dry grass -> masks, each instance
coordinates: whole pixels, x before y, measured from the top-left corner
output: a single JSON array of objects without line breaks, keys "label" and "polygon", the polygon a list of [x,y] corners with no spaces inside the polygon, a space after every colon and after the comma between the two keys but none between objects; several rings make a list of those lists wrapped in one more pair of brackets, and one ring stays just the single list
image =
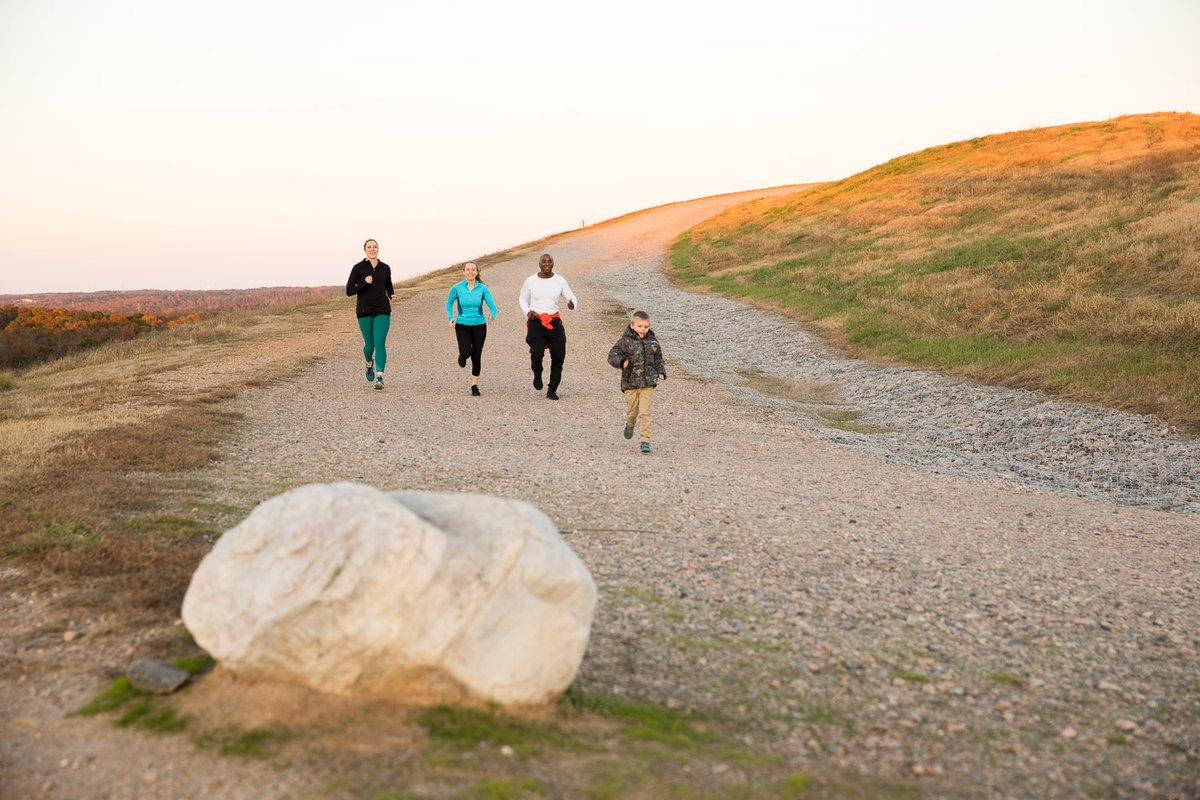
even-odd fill
[{"label": "dry grass", "polygon": [[809,321],[835,344],[855,354],[924,365],[1000,384],[1042,388],[1065,396],[1155,414],[1192,432],[1200,431],[1200,187],[1200,117],[1189,114],[1157,114],[999,135],[946,145],[897,159],[858,175],[792,195],[745,203],[696,227],[676,242],[671,275],[697,288],[740,297]]},{"label": "dry grass", "polygon": [[[279,311],[241,312],[121,343],[113,343],[23,372],[0,400],[0,555],[33,570],[42,580],[67,579],[67,585],[77,588],[76,601],[128,607],[132,612],[175,613],[196,564],[211,543],[212,528],[199,520],[177,525],[184,535],[163,537],[160,529],[123,525],[133,514],[156,513],[169,490],[170,476],[205,465],[236,419],[222,404],[244,388],[291,374],[310,355],[271,345],[311,325],[312,316],[330,313],[332,303]],[[251,347],[258,348],[252,358],[236,359]]]}]

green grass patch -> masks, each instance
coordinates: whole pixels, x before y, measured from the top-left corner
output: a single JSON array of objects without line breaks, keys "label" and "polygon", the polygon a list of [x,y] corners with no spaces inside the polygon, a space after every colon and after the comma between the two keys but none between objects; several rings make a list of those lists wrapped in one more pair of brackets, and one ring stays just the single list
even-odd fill
[{"label": "green grass patch", "polygon": [[700,719],[645,701],[582,693],[573,687],[564,694],[559,707],[567,712],[588,712],[621,723],[624,735],[635,740],[654,742],[683,750],[718,745],[723,739],[715,733],[697,728]]},{"label": "green grass patch", "polygon": [[208,731],[196,736],[195,743],[201,748],[215,750],[219,755],[252,759],[264,759],[271,755],[279,745],[293,739],[294,735],[289,731],[280,729],[255,728],[245,731]]},{"label": "green grass patch", "polygon": [[164,515],[160,516],[142,516],[126,518],[121,524],[128,530],[151,535],[184,536],[193,536],[220,533],[219,529],[212,526],[203,524],[191,518],[178,516]]},{"label": "green grass patch", "polygon": [[804,721],[810,724],[823,725],[841,725],[844,721],[842,717],[836,713],[833,709],[826,706],[814,706],[803,709],[799,717]]},{"label": "green grass patch", "polygon": [[426,709],[418,714],[416,720],[432,741],[457,750],[468,750],[485,743],[496,747],[511,746],[518,757],[527,758],[539,754],[544,747],[562,747],[570,749],[581,749],[585,746],[571,737],[554,724],[542,724],[519,719],[495,708],[484,709],[458,708],[443,705]]},{"label": "green grass patch", "polygon": [[81,522],[68,520],[59,522],[51,522],[25,534],[17,536],[12,542],[4,546],[3,552],[10,555],[39,553],[61,548],[74,548],[92,545],[98,541],[98,536],[89,526]]},{"label": "green grass patch", "polygon": [[135,727],[144,731],[160,734],[180,733],[190,725],[191,717],[178,715],[175,709],[163,702],[150,697],[139,697],[128,703],[123,714],[116,722],[117,727]]},{"label": "green grass patch", "polygon": [[133,699],[148,697],[148,693],[140,691],[132,686],[127,677],[123,676],[116,679],[95,695],[85,704],[70,714],[70,716],[91,716],[115,710]]},{"label": "green grass patch", "polygon": [[8,391],[14,388],[15,382],[11,375],[6,373],[0,372],[0,392],[4,391]]},{"label": "green grass patch", "polygon": [[480,800],[516,800],[540,793],[545,789],[544,785],[541,781],[534,779],[521,779],[517,780],[499,779],[485,779],[477,782],[472,788],[470,797]]},{"label": "green grass patch", "polygon": [[893,671],[892,673],[893,677],[902,679],[909,682],[916,683],[927,683],[931,680],[927,675],[920,673],[904,671]]}]

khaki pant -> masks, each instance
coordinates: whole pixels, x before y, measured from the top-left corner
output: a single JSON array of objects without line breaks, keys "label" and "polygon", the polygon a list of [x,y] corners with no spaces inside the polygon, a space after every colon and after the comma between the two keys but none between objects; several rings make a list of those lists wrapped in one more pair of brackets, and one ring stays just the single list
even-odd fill
[{"label": "khaki pant", "polygon": [[624,390],[627,402],[626,426],[632,428],[640,415],[641,418],[640,442],[650,442],[651,420],[651,409],[654,387],[644,387],[646,388]]}]

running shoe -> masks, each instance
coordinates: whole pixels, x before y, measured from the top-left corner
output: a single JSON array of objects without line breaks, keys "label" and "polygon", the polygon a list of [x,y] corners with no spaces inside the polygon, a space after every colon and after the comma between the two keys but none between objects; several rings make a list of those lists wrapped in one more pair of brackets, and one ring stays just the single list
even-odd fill
[{"label": "running shoe", "polygon": [[549,391],[545,394],[547,399],[557,401],[559,398],[555,391]]},{"label": "running shoe", "polygon": [[369,363],[366,365],[365,372],[366,380],[369,382],[373,382],[375,379],[375,373],[373,367],[373,363]]},{"label": "running shoe", "polygon": [[651,451],[650,442],[642,442],[640,446],[640,452],[644,454],[649,454]]},{"label": "running shoe", "polygon": [[476,384],[471,387],[471,395],[477,397],[481,395],[479,388]]},{"label": "running shoe", "polygon": [[632,439],[634,431],[634,426],[628,425],[624,427],[623,435],[626,440]]},{"label": "running shoe", "polygon": [[377,390],[384,390],[384,380],[383,375],[377,375],[375,380],[374,387]]}]

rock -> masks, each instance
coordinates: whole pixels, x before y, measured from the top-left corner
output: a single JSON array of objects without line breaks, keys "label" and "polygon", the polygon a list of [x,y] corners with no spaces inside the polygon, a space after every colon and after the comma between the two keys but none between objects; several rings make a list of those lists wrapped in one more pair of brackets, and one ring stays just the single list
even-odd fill
[{"label": "rock", "polygon": [[326,693],[385,697],[412,703],[491,701],[503,704],[540,704],[556,699],[572,682],[585,650],[596,601],[596,587],[590,574],[543,513],[525,503],[483,496],[406,492],[387,494],[359,484],[308,485],[266,501],[221,538],[198,567],[184,600],[182,618],[193,636],[226,670],[243,677],[297,683]]},{"label": "rock", "polygon": [[1117,729],[1126,732],[1135,732],[1138,728],[1137,723],[1131,720],[1126,719],[1116,720],[1114,724]]},{"label": "rock", "polygon": [[1075,739],[1077,736],[1077,731],[1073,727],[1067,726],[1060,732],[1060,736],[1065,739]]},{"label": "rock", "polygon": [[148,659],[140,659],[131,663],[126,674],[131,685],[136,689],[157,694],[169,694],[180,688],[190,677],[190,673],[176,666],[160,661]]}]

